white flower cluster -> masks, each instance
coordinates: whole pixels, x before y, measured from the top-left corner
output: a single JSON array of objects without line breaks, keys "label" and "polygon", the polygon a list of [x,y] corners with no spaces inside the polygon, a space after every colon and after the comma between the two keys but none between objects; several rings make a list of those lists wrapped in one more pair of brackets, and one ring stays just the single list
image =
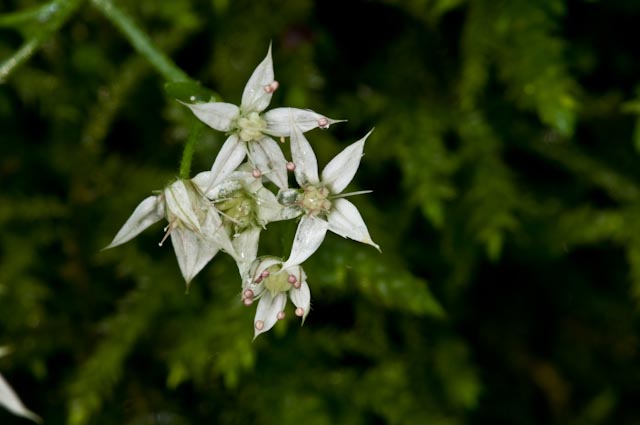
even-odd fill
[{"label": "white flower cluster", "polygon": [[[163,218],[167,220],[166,233],[160,244],[170,235],[181,272],[187,283],[221,250],[235,258],[242,280],[242,302],[248,306],[259,300],[254,322],[255,335],[268,331],[280,319],[284,318],[287,296],[295,306],[295,314],[304,320],[310,309],[310,290],[301,264],[317,250],[328,231],[379,248],[372,240],[359,211],[345,196],[366,192],[346,194],[342,192],[354,177],[363,154],[364,143],[369,134],[346,148],[328,163],[319,176],[316,155],[303,133],[318,127],[324,129],[337,122],[313,111],[293,108],[277,108],[264,112],[279,84],[274,77],[270,47],[267,56],[255,69],[244,89],[240,106],[221,102],[186,104],[200,120],[216,130],[227,132],[228,136],[209,171],[197,174],[192,180],[176,180],[156,196],[150,196],[141,202],[107,248],[123,244]],[[294,219],[301,216],[289,258],[285,260],[271,256],[257,256],[260,233],[269,222]],[[273,138],[290,139],[291,161],[287,161],[279,145]],[[288,172],[293,172],[299,188],[289,188]],[[277,195],[263,185],[269,180],[279,189]]]}]

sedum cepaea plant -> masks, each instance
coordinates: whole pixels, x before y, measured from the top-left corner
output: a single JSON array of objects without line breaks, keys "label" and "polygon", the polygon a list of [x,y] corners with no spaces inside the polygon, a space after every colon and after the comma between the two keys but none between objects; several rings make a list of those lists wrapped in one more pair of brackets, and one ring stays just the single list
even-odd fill
[{"label": "sedum cepaea plant", "polygon": [[[241,300],[247,307],[258,301],[254,322],[254,336],[270,330],[277,321],[284,318],[287,298],[295,305],[294,313],[304,321],[310,310],[310,289],[302,265],[321,245],[327,231],[380,249],[371,239],[366,225],[357,209],[346,197],[367,192],[342,193],[353,178],[359,166],[368,134],[342,151],[327,164],[319,177],[316,155],[304,134],[316,128],[326,129],[342,120],[335,120],[310,110],[287,107],[275,108],[265,112],[280,84],[274,78],[272,55],[270,46],[267,55],[252,73],[244,89],[239,106],[222,102],[182,103],[191,110],[198,119],[213,129],[225,132],[228,136],[213,162],[211,169],[200,173],[190,179],[177,179],[157,194],[144,198],[107,247],[111,248],[127,242],[156,222],[166,220],[165,234],[159,245],[170,237],[181,272],[187,284],[220,252],[230,255],[237,263],[241,284]],[[289,258],[285,260],[269,255],[257,256],[260,234],[270,222],[299,219]],[[280,144],[274,138],[283,142],[289,137],[291,161],[287,161]],[[299,187],[289,187],[289,176],[292,171]],[[277,188],[277,194],[271,191],[269,182]]]}]

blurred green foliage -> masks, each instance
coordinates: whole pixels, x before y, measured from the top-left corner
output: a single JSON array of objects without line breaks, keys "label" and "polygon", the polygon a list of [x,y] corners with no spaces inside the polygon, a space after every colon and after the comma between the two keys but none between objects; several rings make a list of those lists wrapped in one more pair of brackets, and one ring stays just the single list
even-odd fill
[{"label": "blurred green foliage", "polygon": [[[272,104],[309,108],[349,122],[308,134],[321,165],[375,125],[353,190],[373,189],[375,193],[354,199],[383,253],[332,235],[306,265],[314,306],[303,328],[286,319],[252,343],[252,310],[240,305],[240,282],[232,260],[219,255],[185,291],[171,247],[157,247],[163,233],[159,224],[123,247],[101,252],[140,200],[177,177],[181,152],[193,122],[189,111],[164,92],[164,79],[96,6],[103,2],[55,1],[64,14],[34,0],[6,0],[0,4],[0,61],[4,61],[23,48],[31,49],[0,86],[0,345],[11,345],[12,355],[0,359],[0,369],[29,407],[51,424],[449,424],[636,424],[640,365],[638,358],[640,279],[640,106],[637,34],[640,6],[637,1],[486,0],[262,1],[195,0],[115,2],[187,75],[231,102],[237,102],[247,78],[272,41],[276,76],[282,85]],[[296,223],[273,223],[263,235],[261,251],[286,255]],[[193,171],[208,170],[225,136],[206,128],[196,149]],[[25,423],[0,410],[0,424]]]}]

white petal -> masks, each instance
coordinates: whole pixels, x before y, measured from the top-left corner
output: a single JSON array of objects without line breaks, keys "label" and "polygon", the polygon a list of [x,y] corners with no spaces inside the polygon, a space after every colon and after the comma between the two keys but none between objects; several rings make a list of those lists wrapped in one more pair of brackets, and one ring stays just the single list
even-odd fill
[{"label": "white petal", "polygon": [[0,405],[4,407],[12,413],[19,416],[26,418],[38,423],[42,422],[41,418],[26,408],[17,395],[0,373]]},{"label": "white petal", "polygon": [[328,226],[326,221],[310,215],[304,215],[301,219],[296,232],[290,256],[283,266],[283,268],[286,268],[303,263],[308,258],[318,249],[325,237]]},{"label": "white petal", "polygon": [[187,229],[176,228],[171,231],[171,239],[179,266],[188,287],[191,281],[218,252],[218,248],[216,244],[210,241],[201,238],[195,233]]},{"label": "white petal", "polygon": [[233,129],[235,121],[239,115],[239,108],[235,105],[228,103],[219,102],[201,103],[192,104],[181,102],[192,110],[196,117],[206,124],[214,129],[225,132],[230,131]]},{"label": "white petal", "polygon": [[302,279],[301,283],[301,287],[298,289],[294,288],[290,289],[290,296],[291,300],[295,306],[303,309],[304,311],[302,318],[303,323],[310,310],[310,302],[311,298],[310,291],[309,287],[306,281],[306,274]]},{"label": "white petal", "polygon": [[235,252],[235,259],[241,276],[244,276],[251,264],[256,259],[258,248],[261,228],[256,226],[252,226],[235,235],[232,242]]},{"label": "white petal", "polygon": [[200,232],[200,225],[198,217],[194,209],[193,203],[185,183],[181,180],[177,180],[165,189],[164,191],[167,213],[167,217],[170,222],[174,217],[180,220],[183,225],[196,232]]},{"label": "white petal", "polygon": [[333,124],[346,121],[347,120],[334,120],[310,110],[294,108],[284,107],[282,108],[275,108],[268,111],[263,115],[263,119],[267,122],[267,127],[265,133],[278,137],[289,137],[291,133],[291,118],[303,133],[318,127],[326,129]]},{"label": "white petal", "polygon": [[[259,301],[254,321],[254,339],[260,334],[266,332],[272,328],[278,320],[277,316],[279,312],[283,311],[286,304],[286,293],[278,293],[274,298],[269,291],[264,291]],[[262,329],[258,330],[255,326],[256,321],[262,321],[263,323]]]},{"label": "white petal", "polygon": [[213,244],[220,249],[235,257],[236,253],[230,237],[224,227],[217,210],[213,206],[206,211],[204,222],[201,227],[202,229],[202,237]]},{"label": "white petal", "polygon": [[263,137],[259,142],[248,142],[250,160],[253,162],[254,166],[260,170],[264,175],[267,178],[277,185],[280,189],[284,189],[288,188],[286,161],[281,149],[275,141],[269,137]]},{"label": "white petal", "polygon": [[211,180],[204,193],[206,193],[220,183],[241,164],[246,155],[246,149],[243,142],[242,144],[236,135],[230,135],[221,148],[211,168]]},{"label": "white petal", "polygon": [[130,240],[139,234],[153,224],[161,220],[164,216],[164,203],[161,197],[157,196],[150,196],[143,200],[136,208],[129,218],[118,232],[111,243],[103,249],[108,249],[122,244]]},{"label": "white petal", "polygon": [[276,197],[272,192],[262,186],[253,195],[255,199],[258,209],[257,213],[259,224],[263,226],[271,222],[276,221],[283,220],[282,214],[283,206],[279,204]]},{"label": "white petal", "polygon": [[292,130],[290,138],[290,144],[293,164],[295,164],[294,174],[299,185],[304,187],[308,184],[316,185],[319,183],[317,159],[315,154],[310,144],[296,124],[292,124]]},{"label": "white petal", "polygon": [[265,87],[274,82],[274,75],[271,48],[270,44],[266,57],[254,70],[245,87],[242,96],[241,107],[244,113],[254,111],[261,112],[269,105],[272,95],[272,91],[265,91]]},{"label": "white petal", "polygon": [[211,171],[205,171],[199,173],[191,179],[194,184],[198,187],[203,194],[204,194],[209,185],[213,179],[213,175]]},{"label": "white petal", "polygon": [[361,139],[347,147],[337,155],[327,164],[322,173],[322,181],[330,190],[332,194],[340,194],[352,180],[359,166],[363,151],[365,141],[371,133],[371,131]]},{"label": "white petal", "polygon": [[371,245],[380,250],[379,246],[372,241],[365,223],[356,207],[349,201],[345,199],[335,199],[332,204],[332,210],[328,216],[329,230],[343,237]]}]

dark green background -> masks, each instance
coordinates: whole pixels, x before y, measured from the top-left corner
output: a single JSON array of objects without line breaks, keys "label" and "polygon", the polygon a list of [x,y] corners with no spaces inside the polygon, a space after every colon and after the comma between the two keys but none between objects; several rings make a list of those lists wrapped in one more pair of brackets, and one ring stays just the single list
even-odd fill
[{"label": "dark green background", "polygon": [[[163,92],[164,80],[89,1],[36,54],[0,86],[0,343],[14,350],[0,361],[0,370],[29,406],[50,424],[588,424],[639,424],[640,379],[638,302],[640,295],[640,94],[639,2],[633,0],[581,1],[540,0],[236,1],[116,1],[187,74],[237,104],[245,82],[272,42],[276,77],[282,83],[271,105],[305,107],[349,122],[307,134],[321,165],[374,126],[359,173],[349,190],[372,189],[374,194],[353,198],[383,252],[331,235],[306,265],[314,308],[302,329],[292,315],[252,343],[254,309],[241,307],[239,278],[230,257],[219,255],[194,281],[187,295],[171,248],[156,246],[163,233],[159,224],[122,247],[101,253],[138,202],[176,177],[182,148],[193,121],[189,111]],[[270,224],[261,241],[261,252],[287,256],[295,222]],[[205,128],[194,158],[193,173],[209,168],[225,136]],[[10,56],[38,25],[18,30],[0,27],[0,61]],[[35,1],[3,0],[0,14],[32,6]],[[1,424],[27,423],[0,410]]]}]

